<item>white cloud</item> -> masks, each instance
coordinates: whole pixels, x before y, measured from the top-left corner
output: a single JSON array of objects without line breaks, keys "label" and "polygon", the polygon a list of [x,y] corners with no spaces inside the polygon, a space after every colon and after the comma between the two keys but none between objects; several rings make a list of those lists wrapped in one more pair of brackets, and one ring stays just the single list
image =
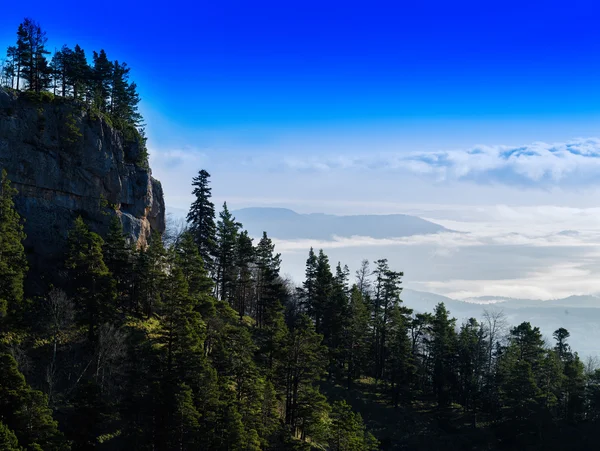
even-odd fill
[{"label": "white cloud", "polygon": [[313,156],[305,158],[296,157],[283,159],[283,166],[290,170],[312,170],[316,171],[349,170],[359,170],[407,172],[427,176],[432,176],[441,181],[469,180],[481,183],[495,183],[513,185],[535,184],[539,186],[559,183],[577,185],[597,182],[597,178],[600,174],[600,140],[595,138],[574,140],[570,142],[549,144],[540,142],[519,147],[499,146],[476,146],[470,149],[431,152],[371,153],[367,155],[335,155]]}]

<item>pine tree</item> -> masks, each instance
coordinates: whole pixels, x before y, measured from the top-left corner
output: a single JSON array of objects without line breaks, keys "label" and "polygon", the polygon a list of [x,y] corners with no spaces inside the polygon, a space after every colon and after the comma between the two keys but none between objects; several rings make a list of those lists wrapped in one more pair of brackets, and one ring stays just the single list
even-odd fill
[{"label": "pine tree", "polygon": [[410,403],[410,388],[413,377],[414,369],[414,363],[412,360],[410,341],[408,337],[408,328],[410,311],[395,304],[392,308],[389,315],[389,325],[387,329],[387,339],[385,344],[384,355],[387,361],[384,376],[390,385],[391,391],[391,400],[394,407],[398,407],[401,402]]},{"label": "pine tree", "polygon": [[29,48],[26,42],[27,38],[27,32],[23,23],[19,25],[17,33],[17,41],[15,57],[16,71],[16,83],[15,87],[18,91],[21,86],[21,79],[23,76],[23,69],[26,61],[30,60],[29,52]]},{"label": "pine tree", "polygon": [[348,311],[349,311],[348,317],[349,321],[344,334],[344,341],[345,359],[347,367],[346,383],[349,390],[353,381],[361,375],[366,368],[367,355],[369,351],[369,339],[370,315],[368,307],[358,286],[354,285],[351,291]]},{"label": "pine tree", "polygon": [[332,293],[334,286],[329,260],[321,248],[317,258],[315,279],[313,308],[316,332],[324,335],[327,340],[331,331],[325,331],[323,327],[323,323],[326,313],[327,305]]},{"label": "pine tree", "polygon": [[314,319],[317,314],[315,306],[315,293],[316,287],[317,265],[317,257],[312,247],[310,249],[308,258],[306,262],[305,278],[302,289],[302,297],[303,311],[310,317]]},{"label": "pine tree", "polygon": [[98,53],[93,51],[93,100],[94,104],[101,112],[108,112],[108,103],[111,92],[111,85],[113,70],[112,62],[108,58],[105,51],[103,49]]},{"label": "pine tree", "polygon": [[21,445],[33,450],[63,451],[69,449],[62,435],[58,430],[57,424],[52,418],[51,411],[48,407],[46,397],[40,392],[32,389],[26,384],[25,379],[18,369],[17,364],[13,357],[8,354],[0,354],[0,417],[5,426],[13,432]]},{"label": "pine tree", "polygon": [[45,47],[47,41],[46,34],[37,23],[27,17],[19,28],[18,34],[19,38],[18,47],[21,47],[21,69],[22,75],[28,86],[28,89],[39,93],[49,85],[49,70],[47,61],[45,55],[49,54]]},{"label": "pine tree", "polygon": [[275,247],[271,239],[263,231],[263,236],[256,247],[255,252],[256,259],[255,292],[256,300],[254,308],[257,323],[258,327],[268,327],[279,319],[284,288],[279,276],[281,261],[281,255],[275,252]]},{"label": "pine tree", "polygon": [[3,67],[3,70],[0,76],[2,76],[4,80],[4,85],[11,88],[15,88],[15,82],[17,70],[18,60],[18,54],[16,46],[9,46],[7,49],[6,61]]},{"label": "pine tree", "polygon": [[131,247],[127,245],[120,218],[115,214],[111,219],[110,226],[103,245],[103,255],[104,261],[116,284],[117,299],[121,305],[129,305],[131,301],[133,280],[133,273],[131,269],[133,262]]},{"label": "pine tree", "polygon": [[346,401],[338,401],[332,404],[331,421],[331,429],[329,441],[329,449],[332,451],[369,451],[378,449],[378,444],[374,437],[366,430],[360,414],[354,413]]},{"label": "pine tree", "polygon": [[4,423],[0,422],[0,449],[7,451],[23,451],[23,448],[19,446],[17,438],[13,431],[10,430]]},{"label": "pine tree", "polygon": [[402,289],[400,286],[403,273],[390,270],[387,259],[376,260],[377,267],[374,273],[376,276],[376,280],[372,302],[372,313],[373,335],[372,342],[373,346],[374,372],[375,379],[379,379],[383,376],[386,361],[385,352],[390,316],[392,309],[400,303],[400,294]]},{"label": "pine tree", "polygon": [[5,316],[7,312],[14,314],[20,310],[23,300],[24,288],[23,284],[27,268],[27,262],[22,242],[25,238],[20,216],[16,211],[13,199],[17,192],[11,185],[5,170],[2,170],[0,177],[0,317]]},{"label": "pine tree", "polygon": [[210,279],[205,268],[192,234],[188,231],[185,231],[174,244],[178,259],[178,263],[182,270],[189,288],[189,292],[191,296],[200,297],[208,295],[212,291],[213,283]]},{"label": "pine tree", "polygon": [[129,83],[129,77],[130,69],[126,63],[120,63],[115,60],[112,64],[112,74],[110,98],[110,113],[114,123],[119,127],[122,128],[128,125],[132,125],[136,127],[140,125],[141,116],[138,112],[138,104],[140,100],[135,83]]},{"label": "pine tree", "polygon": [[161,325],[160,342],[164,344],[166,350],[165,363],[167,372],[177,374],[181,381],[186,381],[190,374],[190,369],[195,367],[196,363],[202,361],[203,347],[203,335],[205,326],[199,313],[196,309],[197,301],[194,297],[190,296],[189,287],[185,279],[177,254],[170,250],[168,257],[167,273],[161,300]]},{"label": "pine tree", "polygon": [[134,297],[133,308],[136,313],[143,313],[148,319],[155,313],[160,303],[165,276],[166,262],[166,251],[163,245],[161,237],[158,233],[154,232],[151,237],[149,245],[147,249],[139,249],[135,265],[134,284]]},{"label": "pine tree", "polygon": [[225,202],[216,228],[216,257],[215,261],[216,265],[216,298],[223,300],[228,300],[231,302],[234,289],[235,275],[235,249],[241,224],[236,221],[229,211]]},{"label": "pine tree", "polygon": [[236,282],[234,302],[234,305],[241,319],[248,313],[250,301],[254,297],[251,288],[253,282],[252,277],[252,268],[255,258],[255,250],[252,241],[246,230],[239,234],[237,239],[235,251]]},{"label": "pine tree", "polygon": [[475,411],[479,400],[487,355],[486,342],[486,335],[484,330],[474,318],[470,318],[467,322],[462,325],[458,335],[457,352],[458,370],[460,398],[460,402],[466,410]]},{"label": "pine tree", "polygon": [[187,221],[189,225],[189,231],[193,236],[198,248],[206,269],[210,272],[214,270],[213,257],[216,251],[216,236],[215,213],[214,205],[211,201],[211,189],[209,185],[210,174],[205,170],[201,170],[193,180],[192,184],[194,187],[193,194],[195,199],[191,206],[187,216]]},{"label": "pine tree", "polygon": [[73,59],[73,51],[65,45],[57,53],[56,51],[53,57],[50,66],[54,79],[54,85],[58,87],[60,84],[61,94],[64,97],[70,93],[70,65]]},{"label": "pine tree", "polygon": [[66,74],[68,82],[73,89],[73,97],[76,99],[81,99],[86,93],[91,77],[91,69],[88,64],[84,50],[77,44],[72,52],[67,53],[68,60],[67,61],[67,74]]},{"label": "pine tree", "polygon": [[104,261],[102,251],[103,239],[95,233],[90,231],[80,216],[75,221],[73,229],[69,232],[67,247],[67,258],[65,264],[70,276],[71,295],[75,299],[80,321],[87,326],[89,342],[94,342],[96,334],[96,328],[105,321],[112,319],[115,313],[115,283]]},{"label": "pine tree", "polygon": [[371,274],[369,263],[366,259],[361,262],[361,266],[356,272],[356,284],[359,290],[362,294],[364,298],[369,295],[371,291],[372,287],[371,282],[369,278]]},{"label": "pine tree", "polygon": [[[298,319],[292,332],[290,333],[288,343],[284,351],[285,360],[280,368],[280,382],[285,393],[285,423],[295,432],[299,431],[304,420],[303,416],[310,413],[310,407],[306,407],[300,412],[301,402],[310,402],[311,396],[318,402],[314,387],[324,373],[326,362],[326,350],[322,344],[322,336],[317,334],[311,321],[306,315],[302,315]],[[308,395],[303,398],[303,394]]]},{"label": "pine tree", "polygon": [[442,302],[436,306],[433,319],[431,332],[432,336],[430,343],[430,351],[433,362],[433,390],[439,406],[444,407],[448,406],[452,400],[456,384],[455,362],[457,339],[455,328],[455,318],[450,318],[450,314]]}]

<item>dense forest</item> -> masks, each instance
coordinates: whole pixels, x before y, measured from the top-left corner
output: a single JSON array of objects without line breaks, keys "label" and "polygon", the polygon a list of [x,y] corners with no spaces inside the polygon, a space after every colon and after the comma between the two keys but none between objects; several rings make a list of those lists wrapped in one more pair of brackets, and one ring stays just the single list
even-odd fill
[{"label": "dense forest", "polygon": [[[16,192],[3,170],[0,180],[0,449],[7,450],[312,450],[357,451],[402,449],[445,450],[472,449],[587,449],[597,444],[600,415],[600,369],[585,366],[568,344],[569,332],[562,328],[555,331],[552,342],[546,342],[538,328],[526,322],[510,328],[501,312],[492,311],[459,324],[442,303],[432,312],[414,312],[401,301],[403,273],[389,267],[387,260],[363,261],[355,275],[340,263],[332,265],[324,251],[308,250],[305,278],[298,286],[280,275],[281,258],[268,234],[253,239],[224,205],[218,215],[212,200],[209,172],[201,170],[191,183],[195,198],[183,227],[171,225],[163,236],[155,233],[147,247],[135,247],[124,234],[119,216],[113,212],[110,230],[102,237],[91,231],[81,217],[71,226],[59,267],[61,276],[41,294],[27,289],[31,277],[24,249],[23,221],[13,205]],[[107,115],[137,126],[135,85],[124,81],[128,109],[119,109],[124,64],[109,63],[104,52],[97,53],[82,79],[72,78],[72,58],[83,50],[66,48],[47,65],[43,34],[34,22],[26,20],[19,28],[19,43],[10,49],[4,80],[14,89],[25,89],[40,94],[45,90],[85,102]]]}]

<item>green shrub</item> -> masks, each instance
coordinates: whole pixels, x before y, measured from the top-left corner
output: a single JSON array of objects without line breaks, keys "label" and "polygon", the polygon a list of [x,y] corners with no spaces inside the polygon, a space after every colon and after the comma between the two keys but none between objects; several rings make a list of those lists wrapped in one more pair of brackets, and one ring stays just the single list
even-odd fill
[{"label": "green shrub", "polygon": [[75,117],[72,112],[67,114],[63,123],[64,130],[63,137],[64,142],[69,146],[73,146],[75,144],[81,139],[83,135]]},{"label": "green shrub", "polygon": [[55,98],[53,93],[47,91],[43,91],[38,93],[34,91],[26,91],[22,93],[23,98],[32,103],[38,104],[43,103],[50,103],[54,102]]},{"label": "green shrub", "polygon": [[53,102],[55,98],[54,94],[48,91],[43,91],[39,93],[39,95],[40,101],[43,103],[51,103]]}]

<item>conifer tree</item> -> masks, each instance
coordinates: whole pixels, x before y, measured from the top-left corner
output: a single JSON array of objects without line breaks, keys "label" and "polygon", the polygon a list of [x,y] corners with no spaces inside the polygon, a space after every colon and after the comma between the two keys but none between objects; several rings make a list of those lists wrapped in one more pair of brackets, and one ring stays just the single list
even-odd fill
[{"label": "conifer tree", "polygon": [[9,46],[7,49],[6,59],[4,64],[2,73],[0,74],[4,81],[4,85],[11,88],[15,88],[15,81],[17,72],[18,58],[17,46]]},{"label": "conifer tree", "polygon": [[226,203],[224,203],[216,229],[216,257],[215,261],[216,265],[216,279],[217,287],[216,296],[218,299],[231,301],[234,290],[235,274],[235,255],[236,245],[241,224],[236,221],[229,211]]},{"label": "conifer tree", "polygon": [[409,310],[396,305],[391,308],[389,315],[389,325],[387,329],[387,339],[385,344],[384,355],[388,361],[384,368],[385,370],[384,375],[389,383],[391,391],[391,400],[394,407],[398,407],[401,402],[408,404],[410,401],[410,391],[414,370],[414,363],[412,359],[410,342],[408,336]]},{"label": "conifer tree", "polygon": [[188,286],[190,295],[196,297],[201,296],[205,296],[210,293],[213,287],[213,283],[210,279],[205,268],[192,234],[188,231],[185,231],[174,244],[178,259],[178,263],[182,270]]},{"label": "conifer tree", "polygon": [[16,83],[15,87],[18,91],[21,86],[21,79],[23,76],[23,71],[26,60],[30,60],[29,49],[26,42],[27,38],[27,32],[23,23],[21,23],[18,28],[17,35],[17,43],[15,51],[16,79]]},{"label": "conifer tree", "polygon": [[82,99],[85,94],[86,94],[88,85],[91,77],[91,69],[88,64],[84,51],[78,44],[73,48],[73,52],[67,53],[68,60],[67,61],[67,78],[69,83],[73,89],[73,97],[76,99]]},{"label": "conifer tree", "polygon": [[456,386],[455,360],[457,339],[455,328],[455,319],[450,317],[450,314],[443,303],[439,303],[435,309],[432,324],[430,347],[430,351],[433,362],[433,372],[432,377],[434,394],[440,407],[446,407],[452,400],[453,392]]},{"label": "conifer tree", "polygon": [[50,66],[54,79],[54,84],[56,87],[60,85],[61,95],[64,97],[70,93],[70,65],[73,59],[73,51],[65,45],[61,48],[62,49],[54,53]]},{"label": "conifer tree", "polygon": [[27,270],[27,264],[23,244],[25,236],[20,216],[16,211],[13,199],[17,192],[11,185],[6,171],[2,170],[0,177],[0,317],[6,316],[7,312],[14,314],[20,310],[23,299],[25,274]]},{"label": "conifer tree", "polygon": [[27,17],[19,28],[18,36],[19,40],[17,46],[21,48],[21,69],[22,75],[27,84],[28,89],[39,93],[49,85],[49,70],[47,61],[45,55],[49,54],[45,47],[47,41],[46,34],[37,23]]},{"label": "conifer tree", "polygon": [[332,404],[331,421],[331,428],[329,442],[329,449],[332,451],[370,451],[378,449],[378,444],[376,439],[366,430],[360,414],[354,413],[346,401],[337,401]]},{"label": "conifer tree", "polygon": [[351,290],[348,311],[348,323],[344,332],[344,356],[347,368],[346,381],[347,388],[350,389],[354,380],[360,376],[366,368],[367,356],[370,347],[369,342],[370,314],[367,305],[364,300],[363,295],[358,286],[354,285]]},{"label": "conifer tree", "polygon": [[197,245],[205,267],[209,273],[214,271],[213,258],[216,251],[216,236],[215,213],[214,205],[211,200],[211,189],[209,185],[210,174],[205,170],[201,170],[191,183],[194,187],[193,194],[195,199],[191,206],[187,216],[187,221],[189,225],[189,230],[193,237]]},{"label": "conifer tree", "polygon": [[316,332],[322,334],[327,338],[328,338],[331,331],[325,331],[323,327],[323,322],[326,314],[326,310],[334,288],[333,277],[328,257],[327,257],[321,248],[317,258],[315,279],[313,307]]},{"label": "conifer tree", "polygon": [[255,250],[253,246],[252,241],[247,231],[243,231],[238,236],[235,251],[236,282],[235,293],[235,307],[241,319],[247,313],[250,302],[253,297],[251,286],[253,282],[252,277],[252,268],[255,258]]},{"label": "conifer tree", "polygon": [[302,415],[309,415],[311,409],[305,405],[301,412],[301,403],[309,403],[312,398],[316,403],[320,402],[315,390],[314,384],[319,381],[324,372],[326,361],[326,350],[322,344],[322,336],[316,333],[311,320],[305,315],[301,315],[289,337],[288,343],[284,351],[285,359],[280,369],[280,381],[285,394],[285,422],[295,432],[299,431],[305,419]]},{"label": "conifer tree", "polygon": [[4,423],[0,422],[0,449],[7,451],[23,451],[23,448],[19,446],[17,438],[13,431],[10,430]]},{"label": "conifer tree", "polygon": [[95,340],[96,328],[102,323],[113,318],[115,311],[115,283],[104,261],[102,251],[103,239],[95,233],[90,231],[80,215],[75,221],[73,229],[68,233],[67,256],[65,264],[70,276],[71,286],[71,294],[74,299],[79,315],[79,320],[86,325],[90,342]]},{"label": "conifer tree", "polygon": [[[0,419],[7,429],[11,430],[17,438],[20,445],[27,447],[27,449],[55,451],[65,451],[69,448],[52,417],[51,412],[47,405],[47,399],[41,392],[32,389],[26,384],[25,379],[18,369],[15,359],[10,354],[0,354]],[[14,439],[11,434],[5,433],[9,440],[14,444]]]},{"label": "conifer tree", "polygon": [[302,301],[304,313],[305,313],[310,317],[314,319],[317,314],[315,306],[315,293],[316,287],[317,265],[317,257],[312,247],[310,249],[308,258],[306,262],[305,277],[305,281],[303,282],[302,293],[303,301]]},{"label": "conifer tree", "polygon": [[281,261],[281,255],[275,252],[275,247],[271,239],[264,233],[255,250],[256,260],[255,291],[256,301],[254,310],[258,327],[268,326],[274,324],[275,318],[279,318],[281,307],[282,297],[284,289],[279,277]]},{"label": "conifer tree", "polygon": [[162,242],[161,236],[156,232],[151,235],[150,243],[147,249],[139,249],[135,265],[134,288],[134,310],[138,313],[143,313],[148,319],[155,313],[161,301],[161,295],[163,288],[166,266],[166,251]]},{"label": "conifer tree", "polygon": [[112,63],[108,58],[105,51],[103,49],[98,53],[93,51],[93,101],[95,106],[102,112],[107,112],[108,108],[108,101],[110,96],[113,67]]},{"label": "conifer tree", "polygon": [[119,303],[125,305],[129,304],[132,293],[133,272],[131,270],[133,262],[131,248],[127,244],[120,218],[116,214],[112,218],[106,238],[103,244],[103,255],[104,261],[116,284],[116,290]]}]

